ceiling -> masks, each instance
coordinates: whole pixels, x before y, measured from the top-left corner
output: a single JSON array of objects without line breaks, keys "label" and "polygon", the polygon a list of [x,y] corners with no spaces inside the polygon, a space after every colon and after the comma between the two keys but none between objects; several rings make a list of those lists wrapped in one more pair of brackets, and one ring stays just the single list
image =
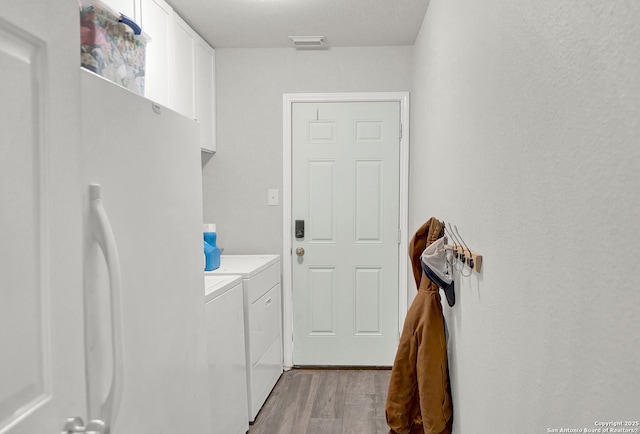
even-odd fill
[{"label": "ceiling", "polygon": [[430,0],[168,0],[174,9],[214,48],[260,48],[293,47],[287,36],[324,36],[328,47],[413,45]]}]

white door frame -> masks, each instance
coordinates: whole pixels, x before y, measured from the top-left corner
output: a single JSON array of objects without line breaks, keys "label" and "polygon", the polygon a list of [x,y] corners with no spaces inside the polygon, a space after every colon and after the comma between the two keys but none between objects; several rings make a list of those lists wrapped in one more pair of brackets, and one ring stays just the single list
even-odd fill
[{"label": "white door frame", "polygon": [[407,257],[408,241],[407,237],[408,221],[409,120],[409,92],[375,92],[373,93],[293,93],[283,94],[283,192],[282,196],[283,214],[282,286],[283,296],[283,364],[285,369],[290,369],[293,365],[293,315],[292,282],[292,238],[291,234],[292,186],[292,103],[299,102],[390,102],[396,101],[400,103],[400,118],[402,135],[400,141],[400,203],[399,216],[400,234],[398,272],[399,298],[398,309],[398,333],[402,328],[407,310]]}]

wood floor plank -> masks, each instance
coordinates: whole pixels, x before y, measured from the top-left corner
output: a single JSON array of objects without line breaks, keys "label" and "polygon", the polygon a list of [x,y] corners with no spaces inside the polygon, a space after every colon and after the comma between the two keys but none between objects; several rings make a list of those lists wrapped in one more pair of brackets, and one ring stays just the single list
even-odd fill
[{"label": "wood floor plank", "polygon": [[384,409],[390,374],[390,370],[294,369],[283,374],[249,430],[249,434],[388,434],[388,429],[384,415]]},{"label": "wood floor plank", "polygon": [[373,395],[355,394],[348,394],[345,401],[345,408],[344,413],[342,434],[352,434],[375,433],[377,432],[375,413],[375,398]]},{"label": "wood floor plank", "polygon": [[292,429],[291,434],[306,432],[308,432],[308,427],[312,409],[317,395],[318,390],[319,376],[317,375],[309,375],[310,381],[308,389],[305,396],[301,390],[298,395],[298,404],[304,404],[304,406],[296,419],[293,430]]},{"label": "wood floor plank", "polygon": [[278,414],[278,410],[277,408],[284,398],[289,392],[289,382],[290,380],[288,376],[281,376],[281,377],[258,414],[254,423],[250,427],[249,433],[255,434],[265,434],[270,431],[264,427],[273,427],[277,422]]},{"label": "wood floor plank", "polygon": [[294,381],[290,384],[289,392],[283,401],[283,405],[280,408],[278,434],[293,434],[306,432],[310,410],[305,412],[308,400],[314,396],[317,386],[312,387],[313,384],[317,382],[311,374],[298,375],[293,377]]},{"label": "wood floor plank", "polygon": [[289,413],[297,410],[289,408],[292,402],[298,394],[300,386],[300,377],[296,375],[283,375],[278,382],[260,411],[254,423],[250,428],[250,433],[261,434],[266,434],[287,433],[287,424],[291,424],[291,416]]},{"label": "wood floor plank", "polygon": [[344,371],[334,370],[321,370],[319,371],[314,371],[320,378],[320,382],[316,398],[315,396],[311,417],[315,419],[342,419],[344,408],[344,401],[348,383],[348,378]]},{"label": "wood floor plank", "polygon": [[387,418],[384,417],[380,418],[376,418],[376,425],[377,429],[376,434],[388,434],[389,432],[389,427],[387,424],[386,419]]},{"label": "wood floor plank", "polygon": [[348,376],[349,380],[348,389],[347,389],[349,394],[375,394],[375,389],[374,376],[377,371],[371,370],[346,370],[344,371]]},{"label": "wood floor plank", "polygon": [[304,434],[342,434],[343,420],[341,419],[314,419],[310,419],[307,432]]},{"label": "wood floor plank", "polygon": [[384,426],[386,427],[385,410],[388,390],[391,374],[391,370],[380,370],[376,372],[376,376],[374,377],[375,387],[376,411],[376,417],[382,418],[384,422]]}]

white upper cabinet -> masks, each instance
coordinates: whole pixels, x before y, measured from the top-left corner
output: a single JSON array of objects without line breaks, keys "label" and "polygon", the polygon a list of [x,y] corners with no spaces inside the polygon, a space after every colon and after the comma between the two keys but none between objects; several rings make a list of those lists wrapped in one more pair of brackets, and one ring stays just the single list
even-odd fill
[{"label": "white upper cabinet", "polygon": [[215,97],[215,51],[202,38],[198,37],[196,45],[195,70],[196,84],[195,82],[196,118],[200,122],[201,136],[201,149],[206,152],[216,152]]},{"label": "white upper cabinet", "polygon": [[145,86],[145,97],[164,105],[170,107],[170,84],[172,80],[170,76],[171,66],[173,62],[172,56],[173,36],[173,20],[174,13],[171,7],[162,0],[137,0],[135,21],[140,24],[143,30],[151,39],[147,44],[146,57]]},{"label": "white upper cabinet", "polygon": [[196,119],[195,100],[195,72],[196,42],[199,37],[184,20],[174,13],[173,24],[173,57],[171,78],[172,82],[169,106],[178,112],[192,119]]},{"label": "white upper cabinet", "polygon": [[201,134],[200,145],[204,152],[216,152],[215,71],[215,50],[205,41],[163,0],[102,0],[111,8],[133,19],[150,39],[146,47],[145,90],[144,96],[200,123]]},{"label": "white upper cabinet", "polygon": [[135,4],[136,0],[103,0],[106,4],[114,10],[120,13],[125,15],[130,18],[135,20]]}]

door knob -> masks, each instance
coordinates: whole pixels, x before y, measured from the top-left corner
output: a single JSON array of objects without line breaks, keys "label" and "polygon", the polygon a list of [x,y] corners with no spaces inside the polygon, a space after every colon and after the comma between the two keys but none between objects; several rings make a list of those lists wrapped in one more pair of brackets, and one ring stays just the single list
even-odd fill
[{"label": "door knob", "polygon": [[302,247],[298,247],[296,250],[296,254],[299,256],[303,256],[305,252],[305,251]]}]

